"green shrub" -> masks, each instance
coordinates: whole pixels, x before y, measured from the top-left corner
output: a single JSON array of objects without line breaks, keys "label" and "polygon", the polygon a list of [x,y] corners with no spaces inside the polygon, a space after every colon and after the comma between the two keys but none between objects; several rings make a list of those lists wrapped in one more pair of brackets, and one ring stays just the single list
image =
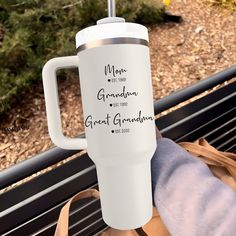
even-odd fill
[{"label": "green shrub", "polygon": [[[75,51],[75,34],[82,28],[95,24],[97,20],[107,16],[107,0],[53,0],[28,0],[24,1],[18,0],[0,0],[0,95],[0,114],[7,109],[11,103],[20,98],[20,93],[28,89],[33,81],[41,81],[41,71],[45,62],[51,58],[58,56],[74,55]],[[157,0],[117,0],[117,15],[126,18],[127,21],[143,23],[143,24],[158,23],[163,20],[164,6]]]},{"label": "green shrub", "polygon": [[163,8],[163,4],[162,4],[158,1],[147,0],[142,2],[141,3],[139,9],[135,17],[135,21],[142,24],[154,24],[158,23],[163,22],[164,13]]}]

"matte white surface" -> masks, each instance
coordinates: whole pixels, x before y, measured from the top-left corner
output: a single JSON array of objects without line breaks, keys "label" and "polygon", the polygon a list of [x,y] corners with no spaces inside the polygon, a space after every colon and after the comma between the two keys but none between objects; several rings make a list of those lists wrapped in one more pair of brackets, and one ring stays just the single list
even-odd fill
[{"label": "matte white surface", "polygon": [[42,73],[43,81],[44,93],[46,105],[47,118],[48,124],[49,133],[53,143],[58,146],[65,149],[75,149],[73,150],[86,149],[87,147],[87,143],[86,139],[76,138],[69,138],[64,136],[62,132],[60,112],[58,98],[58,91],[57,86],[56,71],[62,68],[69,68],[78,67],[78,56],[69,56],[67,57],[63,57],[55,58],[50,60],[44,65]]},{"label": "matte white surface", "polygon": [[148,153],[146,157],[144,153],[142,158],[148,160],[138,163],[134,163],[131,165],[126,165],[126,162],[121,165],[111,165],[107,166],[105,165],[97,166],[97,170],[100,194],[101,198],[102,214],[104,221],[111,227],[122,230],[133,229],[140,227],[147,223],[152,218],[152,201],[151,182],[150,165],[149,156],[152,153]]},{"label": "matte white surface", "polygon": [[[101,124],[93,124],[92,128],[88,125],[85,129],[88,146],[87,150],[90,157],[95,163],[97,168],[99,187],[101,197],[103,218],[108,225],[118,229],[129,229],[143,226],[150,219],[152,212],[151,185],[150,172],[150,161],[156,147],[155,125],[154,120],[147,120],[142,122],[122,123],[121,127],[113,122],[117,113],[119,113],[121,118],[136,118],[141,110],[143,116],[150,117],[154,117],[151,74],[149,55],[149,47],[136,44],[125,44],[123,45],[107,45],[82,51],[78,53],[79,61],[80,83],[84,118],[85,122],[87,117],[92,117],[91,121],[102,121]],[[122,92],[124,85],[127,92],[138,92],[137,96],[122,97],[116,98],[110,96],[103,101],[97,99],[98,91],[103,88],[104,94],[118,94]],[[113,73],[105,75],[104,67],[108,65],[114,65],[115,70],[123,69],[127,70],[123,73],[114,76]],[[127,102],[129,106],[116,107],[114,106],[110,107],[110,104],[119,103]],[[108,113],[110,118],[109,123],[103,122]],[[125,129],[130,129],[126,134],[121,132]],[[120,133],[112,133],[112,130],[118,130]],[[127,79],[122,82],[122,78]]]},{"label": "matte white surface", "polygon": [[[141,110],[142,116],[149,117],[154,117],[153,96],[152,89],[151,72],[149,56],[149,47],[135,44],[123,44],[121,45],[107,45],[82,51],[78,53],[79,62],[80,84],[84,118],[85,124],[88,117],[93,117],[88,121],[95,122],[101,121],[101,124],[95,124],[92,128],[85,125],[85,131],[88,144],[87,150],[89,155],[95,163],[102,162],[126,161],[126,164],[130,158],[134,163],[137,159],[136,157],[134,160],[121,153],[137,153],[149,150],[154,150],[156,145],[155,136],[155,125],[154,120],[147,120],[143,122],[124,122],[121,127],[113,122],[117,113],[120,113],[120,118],[136,118]],[[121,97],[115,98],[110,96],[104,100],[97,100],[98,91],[103,89],[103,95],[116,94],[121,94],[125,85],[125,92],[137,92],[138,96],[129,96],[126,98]],[[114,77],[112,73],[105,75],[104,70],[108,64],[116,69],[124,69],[128,71]],[[112,130],[118,130],[121,132],[127,128],[131,132],[123,133],[112,133]],[[114,107],[114,103],[127,103],[127,106]],[[108,114],[110,117],[109,124],[103,122]],[[119,78],[125,78],[125,81],[118,81]],[[114,78],[117,82],[111,82]],[[114,155],[119,155],[116,159]],[[112,108],[109,104],[113,104]]]},{"label": "matte white surface", "polygon": [[112,23],[100,24],[89,27],[84,29],[80,31],[76,34],[76,48],[77,48],[82,45],[87,43],[90,42],[103,39],[118,38],[122,37],[135,38],[143,39],[148,41],[148,31],[146,27],[142,25],[134,23],[121,22],[115,22],[117,23]]},{"label": "matte white surface", "polygon": [[108,17],[101,19],[97,21],[98,26],[99,24],[114,23],[120,23],[125,22],[125,19],[124,18],[116,17]]},{"label": "matte white surface", "polygon": [[[153,100],[149,48],[139,44],[111,44],[81,51],[75,56],[55,58],[47,62],[43,69],[43,81],[45,96],[49,131],[52,141],[58,146],[65,149],[87,149],[89,155],[96,165],[102,205],[102,212],[105,222],[112,227],[119,229],[134,229],[142,226],[150,220],[152,213],[152,202],[150,161],[156,147],[156,143]],[[80,83],[86,136],[87,140],[83,139],[64,137],[62,133],[58,97],[56,77],[56,71],[62,68],[79,67]],[[80,38],[83,33],[77,35],[79,44],[98,38],[123,37],[135,37],[148,40],[147,29],[143,26],[131,23],[110,23],[88,28],[84,31],[84,37]],[[122,96],[114,97],[113,95],[121,94],[125,91],[132,95],[126,97]],[[98,99],[98,93],[101,89],[104,95],[102,99]],[[149,118],[141,121],[142,117]],[[109,117],[109,123],[105,118]],[[111,70],[107,69],[109,65]]]}]

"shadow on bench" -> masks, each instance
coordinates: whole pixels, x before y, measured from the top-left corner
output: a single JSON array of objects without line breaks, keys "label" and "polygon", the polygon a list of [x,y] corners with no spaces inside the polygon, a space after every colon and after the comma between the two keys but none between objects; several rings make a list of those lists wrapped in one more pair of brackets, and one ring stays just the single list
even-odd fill
[{"label": "shadow on bench", "polygon": [[[0,195],[0,235],[15,235],[19,236],[36,235],[53,235],[59,214],[61,208],[70,197],[76,193],[87,188],[97,188],[96,168],[86,153],[58,167]],[[193,141],[201,137],[206,138],[212,145],[221,150],[233,152],[236,152],[236,81],[231,81],[210,93],[186,105],[156,119],[156,124],[159,128],[163,136],[173,139],[177,142],[184,141]],[[39,171],[61,161],[74,154],[79,151],[65,150],[56,147],[0,172],[0,190]],[[107,227],[102,218],[99,200],[87,199],[72,205],[70,216],[70,228],[69,235],[96,235]],[[236,65],[224,71],[214,75],[192,86],[174,93],[167,97],[155,102],[154,106],[156,115],[205,91],[236,77]]]}]

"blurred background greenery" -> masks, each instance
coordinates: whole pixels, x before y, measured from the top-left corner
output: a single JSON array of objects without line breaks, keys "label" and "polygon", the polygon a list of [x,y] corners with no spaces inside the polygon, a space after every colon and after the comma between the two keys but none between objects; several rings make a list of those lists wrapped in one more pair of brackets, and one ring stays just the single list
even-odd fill
[{"label": "blurred background greenery", "polygon": [[[39,83],[41,80],[41,71],[44,64],[48,59],[58,56],[75,55],[75,42],[74,38],[77,31],[87,26],[95,24],[97,20],[107,16],[107,0],[66,0],[62,1],[56,0],[6,0],[0,0],[0,97],[0,114],[6,111],[15,101],[20,99],[21,94],[29,89],[32,83]],[[125,18],[127,21],[145,24],[150,24],[162,22],[164,17],[165,8],[162,1],[154,0],[119,0],[117,3],[117,15]]]}]

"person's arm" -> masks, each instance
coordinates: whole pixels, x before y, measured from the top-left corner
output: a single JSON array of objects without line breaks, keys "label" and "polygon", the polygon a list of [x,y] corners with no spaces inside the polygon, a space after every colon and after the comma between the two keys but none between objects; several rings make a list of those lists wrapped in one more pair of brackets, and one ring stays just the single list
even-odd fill
[{"label": "person's arm", "polygon": [[157,140],[157,149],[152,159],[152,177],[154,192],[154,201],[159,213],[172,236],[236,236],[236,192],[212,175],[208,167],[202,162],[169,139],[162,138]]}]

